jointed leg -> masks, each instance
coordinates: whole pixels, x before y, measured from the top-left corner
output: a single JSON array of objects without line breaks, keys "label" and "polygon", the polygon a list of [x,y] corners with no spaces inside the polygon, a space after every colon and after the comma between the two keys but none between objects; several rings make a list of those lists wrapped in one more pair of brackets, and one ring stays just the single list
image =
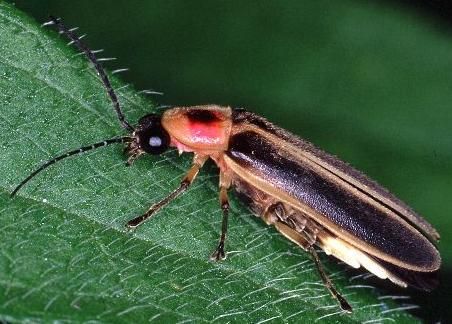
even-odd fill
[{"label": "jointed leg", "polygon": [[159,202],[151,206],[146,212],[146,213],[133,219],[128,222],[126,226],[130,229],[134,229],[148,219],[154,214],[169,203],[176,198],[182,193],[186,191],[197,175],[199,171],[205,162],[209,158],[206,156],[200,156],[195,154],[192,165],[181,182],[178,188],[173,191],[166,197]]},{"label": "jointed leg", "polygon": [[227,233],[228,220],[229,208],[229,203],[228,199],[227,192],[231,184],[230,178],[223,173],[220,173],[220,193],[219,195],[220,205],[223,213],[221,233],[219,243],[216,249],[209,259],[216,261],[224,260],[226,257],[224,246]]},{"label": "jointed leg", "polygon": [[[126,152],[130,154],[126,162],[126,166],[131,166],[134,162],[136,160],[143,154],[144,154],[144,151],[140,150],[135,150],[130,152]],[[125,151],[128,149],[126,148],[124,151]]]},{"label": "jointed leg", "polygon": [[329,278],[326,274],[324,270],[320,260],[315,250],[311,245],[308,249],[308,251],[311,255],[313,258],[316,265],[316,267],[321,278],[324,284],[330,292],[333,297],[338,300],[339,303],[341,308],[345,311],[351,313],[352,311],[352,307],[347,301],[336,289]]},{"label": "jointed leg", "polygon": [[298,245],[306,251],[310,253],[313,258],[318,272],[324,284],[334,298],[339,302],[340,306],[344,311],[348,312],[352,312],[352,308],[345,298],[338,292],[326,274],[324,270],[320,260],[313,246],[315,242],[313,239],[313,235],[311,236],[306,233],[297,231],[290,227],[286,224],[278,220],[272,214],[273,208],[269,208],[268,212],[263,215],[264,220],[267,224],[271,224],[275,226],[278,231],[284,236],[290,240]]}]

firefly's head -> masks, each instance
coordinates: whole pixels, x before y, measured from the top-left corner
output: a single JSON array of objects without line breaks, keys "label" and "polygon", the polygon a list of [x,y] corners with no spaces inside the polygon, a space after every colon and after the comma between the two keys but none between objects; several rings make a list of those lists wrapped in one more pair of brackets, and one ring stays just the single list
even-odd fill
[{"label": "firefly's head", "polygon": [[162,116],[151,114],[142,117],[139,122],[132,135],[132,140],[128,147],[128,151],[130,156],[129,163],[142,154],[147,153],[155,155],[165,152],[170,146],[175,147],[181,152],[195,152],[208,155],[218,152],[226,150],[232,123],[231,118],[231,108],[212,105],[207,105],[203,106],[183,107],[175,107],[164,112]]},{"label": "firefly's head", "polygon": [[138,147],[145,152],[153,155],[157,155],[162,153],[166,151],[169,147],[170,143],[170,136],[166,130],[163,127],[161,123],[161,116],[154,114],[150,114],[145,116],[140,119],[137,127],[134,133],[135,142]]}]

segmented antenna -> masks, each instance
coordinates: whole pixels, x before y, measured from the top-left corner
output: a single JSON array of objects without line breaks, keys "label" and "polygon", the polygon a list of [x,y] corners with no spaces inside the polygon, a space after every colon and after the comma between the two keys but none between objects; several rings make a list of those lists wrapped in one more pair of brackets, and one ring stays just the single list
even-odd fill
[{"label": "segmented antenna", "polygon": [[52,165],[59,161],[74,155],[82,153],[101,147],[116,143],[123,143],[130,139],[130,137],[115,137],[117,138],[106,139],[106,140],[89,145],[81,147],[77,149],[69,151],[47,161],[35,170],[24,179],[13,191],[10,195],[12,197],[27,183],[39,173],[47,168]]},{"label": "segmented antenna", "polygon": [[61,20],[50,15],[50,21],[43,25],[54,25],[58,28],[59,32],[63,34],[71,40],[70,44],[71,43],[75,44],[78,49],[85,54],[88,59],[93,65],[99,76],[106,90],[108,95],[112,101],[113,107],[116,112],[121,125],[124,128],[130,132],[134,132],[134,129],[129,123],[126,119],[121,109],[119,101],[117,96],[112,87],[109,79],[105,71],[99,61],[94,54],[80,39],[74,32],[72,29],[68,29],[61,21]]}]

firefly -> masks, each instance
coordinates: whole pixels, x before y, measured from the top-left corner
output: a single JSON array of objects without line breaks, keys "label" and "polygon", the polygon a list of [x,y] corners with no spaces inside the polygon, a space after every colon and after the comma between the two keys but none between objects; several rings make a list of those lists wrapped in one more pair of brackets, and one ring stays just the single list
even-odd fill
[{"label": "firefly", "polygon": [[66,152],[44,163],[23,180],[12,192],[12,197],[29,181],[39,173],[55,163],[71,156],[116,143],[124,143],[128,158],[126,163],[130,165],[143,154],[160,155],[172,147],[181,152],[193,153],[193,162],[177,188],[142,214],[126,223],[126,227],[133,230],[188,189],[207,160],[212,159],[219,168],[219,198],[222,215],[221,232],[217,246],[210,258],[215,261],[226,259],[225,244],[228,226],[229,209],[228,190],[233,188],[255,215],[261,217],[266,224],[272,225],[285,237],[311,255],[319,275],[326,287],[345,312],[352,312],[352,306],[337,290],[325,272],[315,248],[317,247],[354,268],[363,268],[382,279],[387,279],[401,287],[411,286],[426,291],[433,289],[437,284],[436,277],[441,264],[440,255],[435,245],[440,236],[430,224],[408,206],[380,185],[349,165],[288,131],[273,124],[264,118],[247,110],[215,105],[207,105],[169,108],[160,115],[151,113],[141,118],[134,127],[129,123],[122,112],[118,99],[107,75],[93,52],[69,29],[59,19],[51,17],[48,25],[55,25],[58,30],[69,38],[94,66],[111,100],[121,126],[129,133],[125,136],[119,136]]}]

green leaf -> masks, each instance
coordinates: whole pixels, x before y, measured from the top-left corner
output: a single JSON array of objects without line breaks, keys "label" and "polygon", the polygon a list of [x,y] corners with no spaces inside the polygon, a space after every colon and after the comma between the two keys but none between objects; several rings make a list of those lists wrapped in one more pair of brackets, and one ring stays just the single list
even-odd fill
[{"label": "green leaf", "polygon": [[[123,134],[103,88],[95,73],[83,56],[79,55],[52,31],[42,27],[9,5],[0,2],[0,151],[0,231],[2,238],[0,245],[0,318],[11,322],[30,321],[67,321],[142,322],[150,320],[177,322],[182,321],[259,322],[272,319],[276,322],[314,321],[322,319],[338,322],[354,322],[392,320],[402,323],[411,323],[414,318],[400,310],[411,306],[392,303],[393,296],[385,296],[366,281],[346,273],[348,268],[324,258],[327,270],[338,287],[353,305],[355,312],[351,315],[343,314],[321,283],[310,259],[302,251],[279,236],[274,229],[267,227],[233,197],[228,243],[228,259],[218,264],[209,262],[208,257],[217,243],[221,219],[217,198],[217,172],[212,164],[205,168],[191,190],[162,211],[134,233],[125,232],[124,225],[127,220],[143,212],[150,204],[159,200],[177,185],[190,163],[190,157],[171,152],[161,157],[143,157],[130,168],[125,167],[121,147],[108,147],[58,164],[38,176],[13,199],[8,197],[13,188],[41,162],[65,150]],[[115,78],[113,83],[128,118],[132,121],[155,109],[154,105]]]}]

